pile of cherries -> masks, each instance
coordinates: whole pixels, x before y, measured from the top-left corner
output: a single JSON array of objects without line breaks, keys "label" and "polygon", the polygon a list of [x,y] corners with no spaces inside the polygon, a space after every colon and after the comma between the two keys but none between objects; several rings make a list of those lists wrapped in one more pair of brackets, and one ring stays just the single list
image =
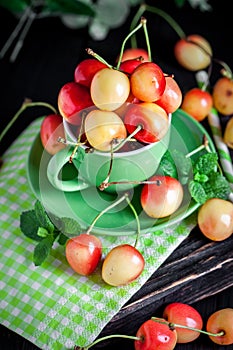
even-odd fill
[{"label": "pile of cherries", "polygon": [[[197,339],[201,333],[206,334],[215,344],[224,345],[233,345],[233,308],[228,307],[223,309],[220,309],[210,315],[206,323],[206,330],[203,330],[203,319],[197,309],[187,304],[178,302],[174,302],[166,305],[162,313],[162,317],[152,317],[141,325],[137,331],[135,336],[121,336],[130,339],[134,341],[134,346],[135,350],[152,350],[156,349],[165,350],[171,350],[175,348],[176,344],[189,343]],[[75,346],[75,350],[87,350],[103,340],[109,339],[107,335],[106,337],[97,339],[92,343],[85,347],[81,347]],[[116,335],[119,339],[121,335]],[[114,334],[109,337],[113,338]]]}]

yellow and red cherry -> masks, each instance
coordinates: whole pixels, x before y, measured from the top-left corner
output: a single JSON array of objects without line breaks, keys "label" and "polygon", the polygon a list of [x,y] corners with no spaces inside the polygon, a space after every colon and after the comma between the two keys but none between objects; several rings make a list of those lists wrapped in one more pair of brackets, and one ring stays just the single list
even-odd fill
[{"label": "yellow and red cherry", "polygon": [[200,208],[198,212],[198,225],[200,230],[204,235],[204,236],[213,241],[221,241],[226,239],[232,235],[233,231],[233,203],[227,200],[219,198],[211,198],[204,203]]},{"label": "yellow and red cherry", "polygon": [[139,59],[132,59],[126,60],[122,62],[121,63],[119,69],[124,72],[130,74],[134,71],[136,67],[140,65],[142,63],[142,59],[138,58]]},{"label": "yellow and red cherry", "polygon": [[117,140],[121,141],[127,137],[127,131],[123,121],[115,112],[99,110],[93,110],[89,112],[85,119],[84,125],[84,129],[86,137],[90,145],[94,148],[101,151],[110,151],[112,147],[113,140]]},{"label": "yellow and red cherry", "polygon": [[145,262],[143,257],[141,253],[133,246],[129,244],[123,244],[115,247],[110,250],[106,256],[103,263],[102,268],[102,277],[104,281],[108,284],[112,286],[120,286],[128,284],[132,282],[138,278],[142,272],[144,268]]},{"label": "yellow and red cherry", "polygon": [[233,344],[233,308],[227,308],[221,309],[211,314],[207,321],[206,328],[207,332],[209,332],[215,334],[220,333],[218,332],[223,332],[223,334],[218,336],[215,336],[209,335],[209,338],[215,343],[221,345],[229,345]]},{"label": "yellow and red cherry", "polygon": [[167,113],[167,114],[172,113],[174,113],[180,106],[182,102],[182,93],[180,88],[178,84],[174,78],[170,76],[165,76],[166,82],[166,86],[163,95],[156,101],[156,105],[157,104],[163,108]]},{"label": "yellow and red cherry", "polygon": [[224,115],[229,115],[233,114],[233,80],[227,77],[223,77],[219,79],[218,79],[213,88],[212,94],[213,98],[213,103],[218,112]]},{"label": "yellow and red cherry", "polygon": [[206,68],[210,65],[212,57],[212,49],[210,44],[205,38],[200,35],[193,34],[181,39],[175,44],[174,51],[175,56],[179,64],[188,70],[192,71],[196,71],[201,70]]},{"label": "yellow and red cherry", "polygon": [[[203,322],[202,318],[200,314],[196,309],[191,306],[187,304],[178,302],[174,302],[167,305],[163,312],[162,317],[170,323],[173,323],[201,330],[203,326]],[[201,332],[196,331],[186,328],[179,328],[179,326],[176,326],[177,338],[177,343],[186,343],[191,342],[198,338]]]},{"label": "yellow and red cherry", "polygon": [[208,91],[200,89],[201,88],[193,88],[185,93],[181,106],[182,111],[183,110],[195,119],[200,122],[206,118],[210,112],[213,106],[213,100],[212,96]]},{"label": "yellow and red cherry", "polygon": [[44,148],[49,154],[53,155],[57,153],[57,152],[66,147],[65,145],[57,141],[59,137],[65,138],[65,134],[63,124],[63,119],[60,115],[56,114],[50,114],[52,115],[47,115],[43,120],[40,127],[40,137],[42,144]]},{"label": "yellow and red cherry", "polygon": [[95,105],[100,109],[108,111],[113,111],[120,107],[124,103],[125,103],[129,95],[130,91],[130,84],[128,76],[124,73],[120,71],[109,68],[104,68],[96,73],[93,78],[91,83],[90,90],[92,100]]},{"label": "yellow and red cherry", "polygon": [[136,335],[141,340],[135,340],[134,345],[135,350],[152,350],[156,349],[163,350],[173,350],[177,343],[177,331],[169,328],[167,324],[162,324],[151,319],[144,322],[139,328]]},{"label": "yellow and red cherry", "polygon": [[[155,175],[150,178],[148,183],[143,185],[140,198],[142,207],[147,215],[153,218],[162,218],[170,215],[174,213],[180,206],[182,202],[184,193],[183,188],[180,182],[175,178],[168,176],[159,175]],[[153,181],[153,183],[149,182]]]},{"label": "yellow and red cherry", "polygon": [[74,81],[89,88],[90,88],[91,82],[94,76],[99,70],[107,67],[105,64],[94,58],[89,58],[80,62],[76,67],[74,73]]},{"label": "yellow and red cherry", "polygon": [[86,276],[92,274],[96,269],[101,259],[102,253],[102,244],[99,238],[95,237],[96,236],[89,234],[83,233],[73,238],[69,238],[66,244],[65,251],[66,258],[71,268],[76,272],[81,275],[85,275]]},{"label": "yellow and red cherry", "polygon": [[62,86],[59,92],[58,97],[58,108],[60,113],[65,120],[72,124],[77,125],[81,125],[81,115],[79,112],[88,107],[93,106],[93,103],[91,98],[90,93],[88,88],[82,85],[75,82],[69,82]]},{"label": "yellow and red cherry", "polygon": [[156,64],[152,62],[146,62],[140,64],[132,73],[130,77],[130,84],[133,95],[140,100],[144,102],[154,102],[160,99],[165,90],[166,82],[164,74],[161,68]]},{"label": "yellow and red cherry", "polygon": [[141,128],[134,136],[137,140],[143,143],[152,143],[160,141],[164,137],[167,132],[169,127],[169,123],[168,116],[164,109],[154,103],[143,103],[134,104],[130,105],[125,113],[124,122],[129,134],[133,133],[138,126],[141,126]]},{"label": "yellow and red cherry", "polygon": [[141,48],[127,48],[129,49],[125,49],[122,56],[121,62],[132,59],[142,59],[144,62],[149,61],[149,57],[148,53],[145,49]]},{"label": "yellow and red cherry", "polygon": [[229,148],[233,149],[233,117],[232,117],[227,121],[223,136],[223,140]]}]

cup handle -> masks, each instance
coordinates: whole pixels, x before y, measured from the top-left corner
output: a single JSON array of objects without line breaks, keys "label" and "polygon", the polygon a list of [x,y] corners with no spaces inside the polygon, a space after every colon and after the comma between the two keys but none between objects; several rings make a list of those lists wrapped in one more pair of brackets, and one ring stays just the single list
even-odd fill
[{"label": "cup handle", "polygon": [[63,167],[68,163],[73,149],[69,149],[65,148],[58,152],[54,155],[52,157],[49,161],[47,168],[47,176],[50,183],[56,188],[62,191],[67,192],[79,191],[85,189],[92,186],[91,185],[91,184],[86,181],[79,176],[72,179],[65,180],[61,180],[59,176],[61,172]]}]

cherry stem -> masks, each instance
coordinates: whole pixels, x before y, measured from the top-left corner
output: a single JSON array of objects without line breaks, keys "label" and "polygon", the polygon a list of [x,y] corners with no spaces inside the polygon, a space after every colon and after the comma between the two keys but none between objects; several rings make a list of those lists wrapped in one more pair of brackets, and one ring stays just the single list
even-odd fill
[{"label": "cherry stem", "polygon": [[116,206],[128,198],[128,193],[126,193],[116,201],[104,209],[96,216],[87,230],[86,234],[90,234],[91,231],[99,218],[108,211]]},{"label": "cherry stem", "polygon": [[190,330],[205,334],[209,336],[222,336],[226,333],[223,331],[218,332],[220,333],[213,333],[202,330],[195,328],[170,322],[154,317],[150,318],[154,321],[159,323],[162,324],[169,325],[167,326],[171,329],[177,328],[181,328]]},{"label": "cherry stem", "polygon": [[99,55],[92,50],[91,48],[87,48],[86,50],[88,54],[92,56],[102,63],[104,64],[109,68],[113,69],[114,67],[111,65]]},{"label": "cherry stem", "polygon": [[116,335],[109,335],[98,339],[93,342],[85,347],[81,347],[77,346],[74,347],[74,350],[87,350],[89,349],[100,342],[110,339],[115,338],[120,338],[129,339],[137,341],[137,340],[140,341],[141,339],[141,338],[134,336],[118,334],[114,334]]},{"label": "cherry stem", "polygon": [[[182,29],[174,19],[164,11],[156,7],[150,6],[145,4],[141,4],[131,23],[130,29],[134,28],[135,27],[135,23],[137,23],[139,19],[143,14],[146,11],[157,14],[158,15],[167,21],[169,24],[175,31],[180,38],[184,38],[187,36],[186,35]],[[131,38],[131,46],[133,47],[137,47],[137,44],[135,36]]]},{"label": "cherry stem", "polygon": [[205,134],[203,137],[203,143],[198,147],[192,151],[185,155],[187,156],[184,157],[188,158],[192,156],[202,150],[205,149],[209,152],[211,152],[210,148],[209,147],[208,140]]},{"label": "cherry stem", "polygon": [[55,108],[48,103],[42,102],[31,102],[31,100],[26,99],[23,103],[21,107],[10,121],[1,133],[0,136],[0,142],[8,131],[12,126],[18,118],[27,108],[32,107],[36,107],[40,106],[45,107],[51,109],[56,115],[57,113],[57,112]]},{"label": "cherry stem", "polygon": [[144,19],[142,20],[141,21],[138,26],[131,31],[130,32],[126,37],[123,42],[121,48],[118,61],[117,64],[116,69],[119,70],[122,59],[122,58],[124,51],[125,45],[128,39],[137,31],[144,25]]},{"label": "cherry stem", "polygon": [[134,207],[130,201],[128,197],[126,197],[126,200],[134,215],[137,223],[137,234],[136,239],[134,244],[134,248],[136,248],[136,246],[137,246],[140,234],[140,223],[138,215]]},{"label": "cherry stem", "polygon": [[115,139],[112,140],[111,147],[111,154],[109,170],[107,175],[104,181],[99,185],[99,189],[102,191],[107,187],[109,186],[109,179],[111,174],[113,162],[114,152],[115,152],[121,148],[126,142],[130,141],[135,134],[142,129],[142,125],[138,125],[138,127],[126,138],[120,143],[119,144],[118,146],[114,147],[113,148],[113,144],[115,140]]}]

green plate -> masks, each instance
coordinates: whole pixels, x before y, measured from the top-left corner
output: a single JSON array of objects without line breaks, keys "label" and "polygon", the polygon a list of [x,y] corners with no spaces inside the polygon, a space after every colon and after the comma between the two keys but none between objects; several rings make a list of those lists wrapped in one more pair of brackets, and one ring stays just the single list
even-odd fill
[{"label": "green plate", "polygon": [[[117,199],[123,195],[122,193],[112,194],[100,191],[94,187],[81,191],[75,192],[63,192],[56,189],[48,181],[46,172],[47,166],[50,156],[43,148],[38,134],[32,146],[29,154],[27,167],[28,179],[32,190],[35,195],[42,203],[48,212],[59,217],[69,217],[77,220],[84,230],[90,225],[99,212],[110,205]],[[184,112],[179,109],[172,115],[171,137],[169,145],[169,150],[176,149],[186,154],[202,144],[204,135],[208,138],[210,150],[216,151],[214,145],[209,135],[202,125]],[[92,231],[93,233],[105,235],[129,235],[134,234],[137,227],[135,217],[131,209],[125,200],[107,212],[98,219]],[[176,223],[194,213],[199,205],[191,199],[186,188],[182,204],[178,210],[169,217],[158,219],[154,219],[147,216],[143,211],[140,204],[140,198],[141,186],[137,186],[130,195],[134,206],[138,213],[141,227],[141,232],[145,232],[159,230]]]}]

